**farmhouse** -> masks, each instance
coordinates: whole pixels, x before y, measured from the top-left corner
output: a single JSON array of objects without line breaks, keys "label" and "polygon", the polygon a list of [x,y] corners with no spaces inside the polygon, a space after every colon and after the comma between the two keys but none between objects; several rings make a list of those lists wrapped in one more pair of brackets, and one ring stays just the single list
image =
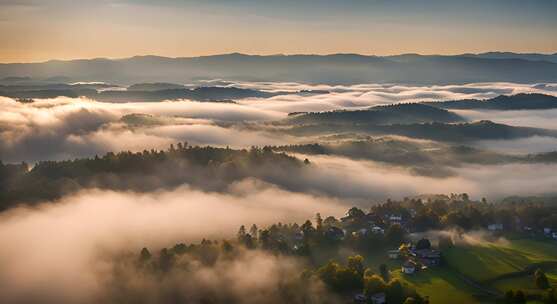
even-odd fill
[{"label": "farmhouse", "polygon": [[343,239],[345,235],[343,230],[337,227],[331,226],[333,227],[330,227],[326,230],[325,235],[328,239],[336,241],[339,241]]},{"label": "farmhouse", "polygon": [[353,296],[353,302],[356,303],[363,303],[361,304],[367,303],[367,297],[362,293],[358,293]]},{"label": "farmhouse", "polygon": [[488,230],[491,231],[499,231],[503,230],[503,224],[499,224],[501,223],[497,224],[492,224],[488,225]]},{"label": "farmhouse", "polygon": [[388,257],[391,259],[398,259],[400,257],[400,253],[399,250],[389,250],[388,253]]},{"label": "farmhouse", "polygon": [[405,274],[414,274],[416,270],[416,266],[414,262],[410,261],[406,261],[402,266],[401,271]]},{"label": "farmhouse", "polygon": [[402,222],[402,217],[398,215],[390,215],[389,218],[390,223],[393,224],[401,224]]},{"label": "farmhouse", "polygon": [[410,253],[417,258],[420,263],[427,266],[438,266],[440,263],[441,259],[441,255],[440,251],[432,249],[422,249],[418,250],[415,250]]},{"label": "farmhouse", "polygon": [[379,293],[378,293],[371,296],[370,299],[372,304],[386,304],[386,294],[383,292]]},{"label": "farmhouse", "polygon": [[384,234],[385,232],[386,231],[382,228],[378,226],[374,226],[371,228],[371,232],[375,234]]},{"label": "farmhouse", "polygon": [[363,237],[368,235],[368,230],[364,228],[363,228],[361,229],[360,229],[352,233],[353,236],[358,236]]}]

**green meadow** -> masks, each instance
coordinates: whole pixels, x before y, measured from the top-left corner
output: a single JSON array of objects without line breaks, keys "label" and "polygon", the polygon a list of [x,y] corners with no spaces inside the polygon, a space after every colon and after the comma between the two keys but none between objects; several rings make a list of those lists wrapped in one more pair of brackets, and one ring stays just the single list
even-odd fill
[{"label": "green meadow", "polygon": [[[557,265],[550,262],[557,262],[557,243],[549,240],[514,239],[495,242],[485,242],[472,245],[458,245],[443,252],[444,262],[443,266],[431,268],[413,275],[402,274],[398,268],[391,272],[393,276],[408,284],[424,295],[428,295],[432,304],[439,303],[497,303],[497,299],[503,296],[505,291],[521,289],[529,295],[539,296],[544,292],[535,286],[533,274],[522,273],[525,269],[541,267],[545,272],[552,286],[557,287]],[[506,278],[505,275],[520,272],[516,277]],[[527,303],[538,303],[533,300]]]}]

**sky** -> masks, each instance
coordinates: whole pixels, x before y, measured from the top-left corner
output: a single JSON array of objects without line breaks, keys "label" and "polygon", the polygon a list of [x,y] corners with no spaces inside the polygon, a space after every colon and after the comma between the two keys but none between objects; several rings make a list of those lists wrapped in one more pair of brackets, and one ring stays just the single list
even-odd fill
[{"label": "sky", "polygon": [[99,57],[120,58],[148,54],[175,57],[184,57],[238,52],[250,54],[307,54],[354,53],[380,55],[407,53],[434,54],[458,54],[472,52],[499,51],[557,53],[557,0],[470,0],[466,1],[438,0],[172,0],[149,1],[145,0],[0,0],[0,62],[33,62],[54,59],[95,58]]}]

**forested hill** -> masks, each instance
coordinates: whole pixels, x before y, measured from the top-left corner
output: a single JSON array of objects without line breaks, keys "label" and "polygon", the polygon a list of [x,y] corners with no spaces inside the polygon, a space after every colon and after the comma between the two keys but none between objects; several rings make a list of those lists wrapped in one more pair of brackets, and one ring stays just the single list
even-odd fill
[{"label": "forested hill", "polygon": [[422,103],[428,105],[445,109],[467,109],[490,110],[532,110],[553,109],[557,109],[557,97],[543,94],[533,94],[523,93],[509,96],[505,95],[501,95],[492,99],[484,100],[471,99],[436,102],[428,102]]},{"label": "forested hill", "polygon": [[84,96],[95,100],[107,102],[153,102],[167,100],[187,99],[198,101],[223,100],[249,98],[266,98],[278,95],[291,94],[290,92],[268,92],[256,90],[232,87],[205,87],[187,88],[183,86],[176,85],[150,84],[141,84],[135,85],[126,90],[121,88],[115,89],[114,88],[99,90],[93,87],[84,85],[56,84],[45,84],[41,85],[22,85],[12,86],[0,85],[0,96],[23,99],[38,98],[52,98],[61,96],[75,98],[80,96]]},{"label": "forested hill", "polygon": [[426,123],[404,124],[379,125],[369,124],[324,124],[302,125],[294,126],[284,132],[297,136],[322,135],[344,133],[349,133],[373,135],[399,135],[412,138],[427,139],[460,144],[471,141],[486,140],[514,139],[538,136],[557,137],[557,131],[548,129],[512,126],[485,120],[469,123],[442,123],[438,122]]},{"label": "forested hill", "polygon": [[35,201],[59,198],[66,194],[85,188],[94,188],[139,191],[148,191],[171,188],[186,184],[205,190],[216,191],[224,190],[230,183],[251,177],[270,182],[277,182],[290,174],[294,174],[304,166],[302,161],[282,153],[276,153],[267,148],[253,148],[249,150],[235,150],[227,148],[203,147],[194,147],[180,144],[176,147],[172,146],[168,151],[151,150],[138,153],[122,152],[117,154],[109,153],[101,157],[87,158],[63,161],[51,161],[39,162],[30,171],[26,164],[14,165],[0,163],[0,211],[18,203],[31,203]]},{"label": "forested hill", "polygon": [[429,122],[442,122],[446,123],[453,122],[461,122],[466,121],[461,116],[443,109],[436,108],[428,105],[410,103],[408,104],[398,104],[381,106],[377,106],[364,110],[357,110],[353,111],[343,110],[323,112],[293,113],[287,120],[288,123],[298,124],[317,123],[355,124],[362,123],[376,125],[401,124],[426,123]]}]

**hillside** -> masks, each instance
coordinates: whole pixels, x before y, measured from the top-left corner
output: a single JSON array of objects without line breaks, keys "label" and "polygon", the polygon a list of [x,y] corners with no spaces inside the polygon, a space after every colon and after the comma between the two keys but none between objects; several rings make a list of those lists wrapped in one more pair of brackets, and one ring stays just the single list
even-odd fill
[{"label": "hillside", "polygon": [[468,109],[491,110],[532,110],[553,109],[557,109],[557,97],[543,94],[529,94],[521,93],[523,94],[510,95],[512,96],[503,95],[487,100],[478,100],[474,99],[434,102],[429,102],[423,103],[428,105],[445,109]]},{"label": "hillside", "polygon": [[376,125],[397,124],[407,124],[431,122],[461,122],[465,119],[449,111],[421,104],[394,104],[396,105],[380,106],[373,107],[366,110],[358,110],[352,111],[344,110],[324,112],[317,112],[301,113],[296,115],[292,115],[286,120],[290,123],[297,124],[317,123],[356,124],[363,123]]},{"label": "hillside", "polygon": [[12,207],[18,203],[32,203],[37,201],[56,199],[83,189],[90,188],[135,191],[154,191],[164,189],[170,189],[186,184],[208,191],[224,191],[229,184],[251,177],[270,182],[281,180],[288,174],[302,169],[302,161],[282,153],[276,153],[268,149],[253,148],[249,150],[235,150],[227,148],[195,147],[180,144],[176,148],[172,146],[166,151],[153,150],[136,153],[127,152],[109,153],[101,157],[86,158],[62,161],[47,161],[39,162],[29,170],[27,164],[16,165],[0,163],[0,211]]},{"label": "hillside", "polygon": [[344,124],[329,124],[325,123],[319,124],[294,126],[284,131],[290,134],[298,136],[321,135],[326,135],[348,133],[375,135],[399,135],[414,138],[427,139],[447,142],[458,143],[481,140],[514,139],[535,136],[540,136],[557,137],[557,132],[553,130],[536,128],[510,126],[489,121],[479,121],[471,123],[455,123],[457,124],[435,122],[431,123],[401,124],[384,125],[366,124],[356,124],[352,125]]}]

